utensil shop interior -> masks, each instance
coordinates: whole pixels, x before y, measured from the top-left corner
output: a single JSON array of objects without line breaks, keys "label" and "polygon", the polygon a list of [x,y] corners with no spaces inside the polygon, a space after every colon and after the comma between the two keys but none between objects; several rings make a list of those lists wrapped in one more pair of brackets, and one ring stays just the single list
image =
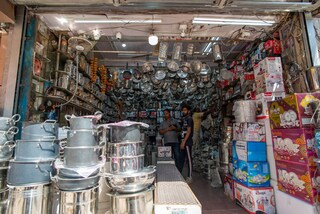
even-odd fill
[{"label": "utensil shop interior", "polygon": [[320,214],[320,0],[77,0],[0,0],[0,214],[244,214]]}]

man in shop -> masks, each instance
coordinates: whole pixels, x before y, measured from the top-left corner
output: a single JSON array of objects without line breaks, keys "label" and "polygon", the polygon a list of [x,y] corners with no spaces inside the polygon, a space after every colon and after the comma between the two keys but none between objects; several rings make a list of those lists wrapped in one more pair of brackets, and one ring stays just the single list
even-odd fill
[{"label": "man in shop", "polygon": [[200,141],[201,137],[201,124],[202,120],[206,118],[210,112],[211,111],[207,111],[201,112],[199,107],[196,107],[194,110],[192,117],[194,122],[193,143],[193,147],[195,147],[199,146]]},{"label": "man in shop", "polygon": [[184,105],[182,108],[183,117],[182,136],[182,143],[180,144],[180,148],[182,151],[182,169],[186,158],[188,167],[187,170],[188,172],[186,180],[187,184],[192,182],[192,172],[193,168],[192,161],[192,153],[193,139],[193,135],[194,123],[191,114],[191,109],[188,105]]},{"label": "man in shop", "polygon": [[181,155],[180,146],[180,142],[178,138],[178,135],[181,130],[181,128],[179,124],[176,120],[171,117],[171,112],[169,109],[165,109],[164,112],[164,119],[162,123],[160,125],[159,133],[164,136],[164,140],[165,146],[170,146],[172,150],[172,152],[175,162],[175,164],[179,171],[182,172]]}]

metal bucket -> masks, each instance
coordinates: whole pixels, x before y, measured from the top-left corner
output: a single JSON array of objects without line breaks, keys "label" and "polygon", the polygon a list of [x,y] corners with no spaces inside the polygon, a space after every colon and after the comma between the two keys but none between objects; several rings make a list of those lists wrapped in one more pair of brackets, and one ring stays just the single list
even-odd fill
[{"label": "metal bucket", "polygon": [[46,214],[51,213],[51,204],[50,189],[50,185],[39,185],[30,187],[29,186],[13,187],[15,186],[9,187],[9,200],[7,209],[7,213],[14,214],[19,214],[23,213],[28,214]]},{"label": "metal bucket", "polygon": [[116,192],[112,193],[106,193],[111,196],[111,213],[116,214],[132,213],[147,214],[152,214],[153,212],[153,192],[154,188],[152,187],[144,191],[132,194],[120,194]]},{"label": "metal bucket", "polygon": [[95,187],[87,190],[75,191],[59,191],[59,196],[60,194],[59,200],[60,204],[59,205],[59,213],[64,214],[94,214],[98,213],[98,204],[99,188]]}]

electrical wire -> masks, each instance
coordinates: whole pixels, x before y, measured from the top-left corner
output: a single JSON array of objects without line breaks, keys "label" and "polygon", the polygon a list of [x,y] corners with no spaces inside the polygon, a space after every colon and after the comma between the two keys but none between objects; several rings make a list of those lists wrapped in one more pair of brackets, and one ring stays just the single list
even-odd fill
[{"label": "electrical wire", "polygon": [[54,107],[61,107],[70,103],[76,95],[78,87],[79,77],[78,73],[79,73],[78,67],[79,65],[79,53],[77,49],[76,51],[76,68],[77,66],[76,73],[76,85],[75,90],[71,98],[66,102],[62,104],[61,104]]}]

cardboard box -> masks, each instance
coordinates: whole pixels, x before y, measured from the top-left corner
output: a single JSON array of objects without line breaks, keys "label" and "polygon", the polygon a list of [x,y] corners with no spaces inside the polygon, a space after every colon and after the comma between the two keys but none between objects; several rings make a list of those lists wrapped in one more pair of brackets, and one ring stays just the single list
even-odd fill
[{"label": "cardboard box", "polygon": [[281,92],[285,91],[284,86],[282,74],[282,69],[281,58],[279,57],[268,57],[256,64],[254,67],[254,73],[256,85],[256,94],[258,94],[266,92]]},{"label": "cardboard box", "polygon": [[249,188],[237,182],[234,182],[234,187],[236,203],[243,207],[246,211],[253,214],[260,213],[275,214],[276,212],[275,203],[275,199],[273,189],[272,187],[256,188]]},{"label": "cardboard box", "polygon": [[233,160],[233,168],[234,170],[233,175],[233,179],[243,184],[248,187],[269,187],[270,185],[270,175],[269,166],[267,162],[247,162],[239,160]]},{"label": "cardboard box", "polygon": [[296,94],[286,96],[286,97],[280,100],[275,101],[268,103],[268,107],[270,115],[271,127],[272,129],[289,128],[305,128],[314,126],[314,122],[310,121],[313,114],[312,108],[310,106],[311,102],[319,101],[320,97],[320,93],[294,93]]},{"label": "cardboard box", "polygon": [[265,142],[239,141],[233,141],[233,146],[232,150],[233,152],[232,156],[234,160],[249,161],[267,161],[266,144]]},{"label": "cardboard box", "polygon": [[224,191],[225,195],[226,195],[232,200],[234,200],[234,182],[232,176],[233,175],[227,174],[226,174],[224,178]]},{"label": "cardboard box", "polygon": [[[301,164],[285,161],[276,161],[276,165],[278,181],[278,188],[279,190],[291,195],[294,197],[314,205],[316,199],[317,191],[315,188],[318,186],[316,181],[320,181],[320,173],[318,172],[314,178],[315,172],[317,167],[313,166],[309,166],[305,164]],[[319,195],[318,201],[320,198],[320,193]]]},{"label": "cardboard box", "polygon": [[285,97],[285,92],[265,92],[267,93],[263,93],[256,95],[256,113],[257,119],[263,119],[269,116],[268,106],[268,102],[269,102],[281,99]]},{"label": "cardboard box", "polygon": [[265,142],[266,140],[265,128],[264,123],[233,123],[233,138],[234,140],[253,141],[261,141]]},{"label": "cardboard box", "polygon": [[289,161],[303,164],[316,166],[312,159],[318,157],[316,149],[314,134],[314,130],[311,128],[308,129],[276,129],[272,130],[273,146],[275,160],[285,161]]},{"label": "cardboard box", "polygon": [[159,146],[158,149],[158,157],[172,157],[172,151],[170,146]]}]

